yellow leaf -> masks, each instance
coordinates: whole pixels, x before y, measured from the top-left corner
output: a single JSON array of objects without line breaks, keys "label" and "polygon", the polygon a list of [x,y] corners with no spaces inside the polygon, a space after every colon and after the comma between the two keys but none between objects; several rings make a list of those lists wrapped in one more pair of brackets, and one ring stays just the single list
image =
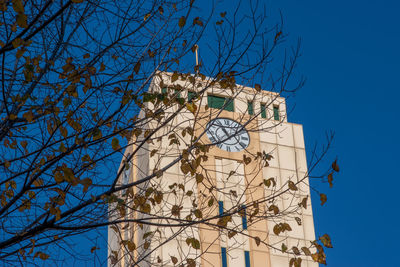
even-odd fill
[{"label": "yellow leaf", "polygon": [[149,13],[144,16],[144,21],[145,21],[152,15]]},{"label": "yellow leaf", "polygon": [[193,103],[188,103],[187,102],[186,107],[191,113],[195,114],[196,110],[197,110],[197,106],[192,102]]}]

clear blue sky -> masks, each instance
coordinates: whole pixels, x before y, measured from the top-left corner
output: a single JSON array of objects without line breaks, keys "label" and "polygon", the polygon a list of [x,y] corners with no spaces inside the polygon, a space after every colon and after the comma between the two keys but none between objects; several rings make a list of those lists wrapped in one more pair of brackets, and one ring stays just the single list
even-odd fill
[{"label": "clear blue sky", "polygon": [[266,0],[265,3],[271,8],[271,12],[281,9],[285,22],[286,29],[292,38],[301,37],[303,42],[303,55],[299,63],[298,70],[307,77],[307,83],[292,102],[296,107],[288,121],[303,123],[307,148],[311,148],[315,141],[323,141],[325,130],[334,130],[336,134],[331,156],[338,155],[341,171],[334,182],[334,188],[324,190],[328,195],[328,201],[324,207],[320,208],[318,196],[313,195],[314,215],[317,234],[329,233],[333,240],[333,249],[327,250],[328,265],[334,267],[358,266],[373,267],[399,266],[397,248],[400,235],[399,222],[399,200],[400,176],[397,168],[400,158],[399,109],[400,88],[399,84],[400,58],[400,1],[368,1]]}]

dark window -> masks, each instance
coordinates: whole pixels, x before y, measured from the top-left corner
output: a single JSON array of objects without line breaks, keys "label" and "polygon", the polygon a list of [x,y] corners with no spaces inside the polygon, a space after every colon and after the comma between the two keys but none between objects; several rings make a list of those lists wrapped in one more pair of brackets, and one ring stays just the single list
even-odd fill
[{"label": "dark window", "polygon": [[245,251],[244,254],[245,252],[245,267],[250,267],[250,256],[249,251]]},{"label": "dark window", "polygon": [[264,104],[262,104],[260,105],[261,109],[261,116],[262,118],[266,118],[267,117],[266,114],[266,105]]},{"label": "dark window", "polygon": [[274,105],[273,108],[274,120],[275,120],[279,121],[280,119],[279,106]]},{"label": "dark window", "polygon": [[195,92],[189,91],[188,92],[188,101],[189,101],[195,98],[197,95]]},{"label": "dark window", "polygon": [[227,262],[227,252],[225,247],[221,247],[222,264],[222,267],[228,267]]},{"label": "dark window", "polygon": [[254,102],[250,101],[248,103],[248,114],[250,115],[254,115],[253,103]]},{"label": "dark window", "polygon": [[243,212],[242,217],[242,224],[243,230],[246,230],[247,228],[247,223],[246,210],[244,205],[242,205],[242,209],[243,207],[242,212]]},{"label": "dark window", "polygon": [[207,98],[208,100],[208,105],[210,108],[221,109],[223,108],[225,110],[234,112],[234,103],[233,99],[222,97],[210,95],[209,94]]},{"label": "dark window", "polygon": [[223,216],[222,215],[224,212],[223,201],[218,201],[219,211],[219,216]]}]

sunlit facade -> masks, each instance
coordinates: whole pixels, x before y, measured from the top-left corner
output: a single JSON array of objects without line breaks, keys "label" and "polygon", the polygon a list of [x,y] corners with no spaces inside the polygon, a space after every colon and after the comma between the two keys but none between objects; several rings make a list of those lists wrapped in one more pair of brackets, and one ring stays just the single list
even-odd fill
[{"label": "sunlit facade", "polygon": [[[184,174],[179,161],[157,177],[143,184],[131,192],[136,195],[145,194],[149,186],[166,192],[160,204],[151,206],[151,212],[160,216],[157,222],[168,226],[145,226],[141,227],[136,224],[120,224],[117,231],[109,227],[109,255],[120,260],[114,265],[109,258],[109,266],[129,266],[134,262],[139,262],[137,266],[166,266],[171,267],[180,265],[230,267],[271,267],[289,266],[289,255],[267,245],[282,249],[282,242],[289,250],[293,247],[309,247],[311,241],[315,240],[314,226],[310,197],[305,208],[298,206],[300,202],[310,194],[307,175],[307,165],[302,125],[287,122],[285,99],[272,92],[264,91],[255,93],[255,89],[238,85],[234,91],[213,85],[196,102],[200,116],[195,116],[187,110],[181,112],[157,133],[153,142],[148,142],[136,152],[120,183],[126,183],[139,180],[170,164],[190,143],[190,134],[182,135],[182,131],[188,127],[194,127],[194,135],[200,137],[203,143],[209,144],[212,137],[204,132],[210,122],[217,117],[231,120],[245,126],[246,134],[238,138],[244,142],[235,148],[236,144],[216,145],[209,150],[207,162],[202,163],[204,179],[200,184],[193,175]],[[296,182],[302,180],[295,194],[282,194],[275,198],[274,203],[281,211],[291,214],[280,219],[264,219],[250,220],[246,216],[234,215],[230,224],[240,233],[230,238],[228,231],[202,224],[189,227],[174,227],[179,221],[170,212],[179,205],[179,218],[185,219],[192,214],[194,209],[193,202],[208,217],[222,215],[233,207],[271,196],[278,190],[287,186],[288,180]],[[269,166],[260,168],[255,160],[245,164],[243,155],[257,154],[262,151],[271,156]],[[272,229],[279,222],[287,222],[293,230],[275,235]],[[179,91],[179,97],[186,99],[203,88],[197,87],[192,89]],[[159,85],[160,77],[155,77],[148,91],[163,91]],[[127,213],[126,217],[147,219],[148,215],[138,212]],[[302,256],[302,267],[316,267],[319,265]],[[135,249],[129,254],[128,242],[121,246],[121,240],[131,240],[135,245]],[[179,133],[178,142],[171,144],[170,131]],[[276,184],[274,188],[265,186],[265,180],[273,177]],[[209,186],[221,189],[212,193],[215,200],[210,204]],[[147,124],[143,131],[154,129],[160,125],[156,122]],[[173,82],[184,88],[188,88],[188,82],[180,79]],[[171,79],[171,74],[163,73],[161,77],[166,85]],[[199,248],[189,242],[187,237],[199,240]],[[138,147],[130,146],[125,153],[125,157]],[[167,115],[176,111],[177,107],[172,107],[166,110]],[[267,209],[268,202],[260,205],[260,209]],[[215,109],[222,104],[223,110]],[[231,103],[226,103],[226,99],[232,99]],[[137,138],[144,138],[143,134]],[[143,110],[140,117],[144,116]]]}]

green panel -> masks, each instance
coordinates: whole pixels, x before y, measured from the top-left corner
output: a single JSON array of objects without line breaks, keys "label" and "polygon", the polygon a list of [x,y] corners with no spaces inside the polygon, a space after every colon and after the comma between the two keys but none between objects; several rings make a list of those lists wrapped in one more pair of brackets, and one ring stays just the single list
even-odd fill
[{"label": "green panel", "polygon": [[225,100],[227,103],[224,109],[228,111],[229,111],[233,112],[234,110],[234,100],[229,98],[225,98]]},{"label": "green panel", "polygon": [[[208,106],[211,108],[220,109],[224,108],[224,110],[230,111],[234,111],[234,103],[233,99],[216,96],[210,95],[207,96],[208,102]],[[224,106],[225,102],[226,103],[225,108]]]},{"label": "green panel", "polygon": [[266,114],[266,105],[264,104],[259,105],[261,106],[261,116],[262,118],[266,118],[267,117]]},{"label": "green panel", "polygon": [[253,102],[249,101],[251,102],[248,102],[248,114],[250,115],[254,115]]},{"label": "green panel", "polygon": [[188,101],[189,101],[196,97],[196,93],[191,91],[188,91]]},{"label": "green panel", "polygon": [[273,108],[274,120],[275,120],[279,121],[280,119],[279,108],[278,106],[274,106]]},{"label": "green panel", "polygon": [[207,100],[208,98],[208,105],[210,108],[221,109],[223,107],[225,100],[225,98],[223,97],[208,95]]}]

